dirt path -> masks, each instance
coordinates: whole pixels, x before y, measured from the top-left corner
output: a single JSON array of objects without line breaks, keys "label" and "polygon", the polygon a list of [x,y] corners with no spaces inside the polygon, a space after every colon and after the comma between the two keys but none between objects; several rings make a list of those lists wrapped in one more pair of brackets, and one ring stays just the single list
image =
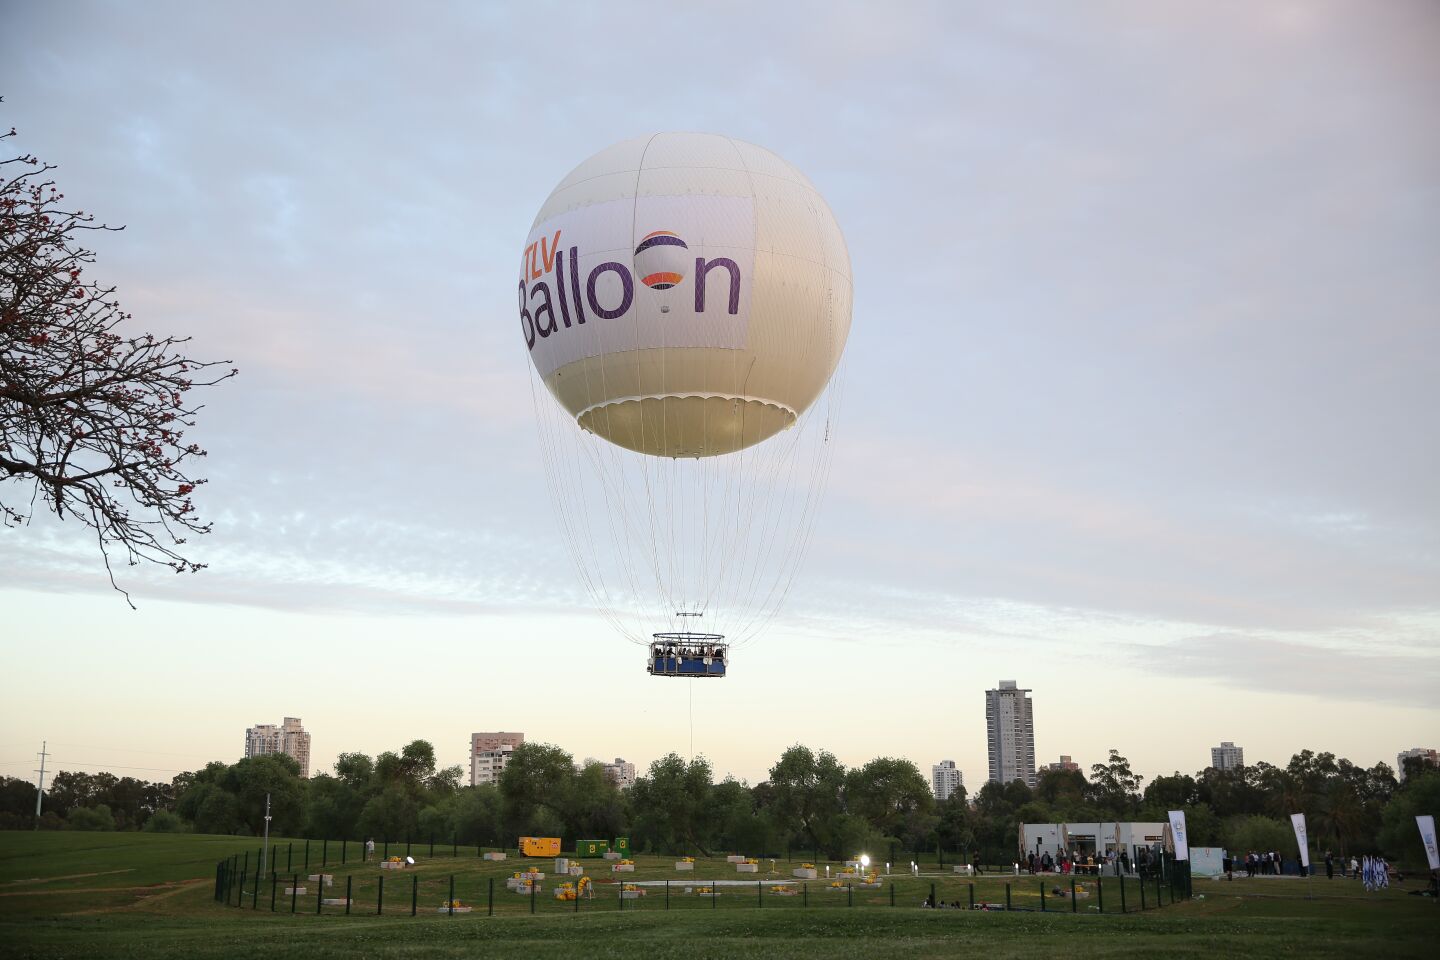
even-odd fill
[{"label": "dirt path", "polygon": [[117,870],[38,878],[30,878],[11,881],[6,886],[13,885],[43,883],[47,883],[65,880],[86,878],[132,872],[134,868],[126,868]]}]

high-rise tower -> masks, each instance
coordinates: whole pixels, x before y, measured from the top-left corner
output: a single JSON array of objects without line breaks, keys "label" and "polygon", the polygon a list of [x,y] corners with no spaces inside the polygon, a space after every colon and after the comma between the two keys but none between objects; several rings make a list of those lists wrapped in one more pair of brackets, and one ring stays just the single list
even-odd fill
[{"label": "high-rise tower", "polygon": [[989,761],[989,780],[1003,784],[1019,779],[1032,788],[1036,785],[1035,755],[1032,704],[1028,697],[1029,689],[1019,689],[1014,680],[1001,680],[997,689],[986,691],[986,712]]}]

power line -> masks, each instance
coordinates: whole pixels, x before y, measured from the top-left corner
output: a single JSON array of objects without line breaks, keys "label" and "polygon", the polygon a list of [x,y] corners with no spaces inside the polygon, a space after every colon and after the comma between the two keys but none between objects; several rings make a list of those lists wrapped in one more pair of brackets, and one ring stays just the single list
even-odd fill
[{"label": "power line", "polygon": [[68,743],[57,742],[57,746],[73,748],[84,750],[94,750],[149,754],[190,758],[196,755],[186,752],[161,751],[124,747],[114,747],[99,745]]},{"label": "power line", "polygon": [[99,768],[103,771],[111,769],[134,770],[157,772],[180,773],[189,771],[176,768],[158,768],[108,763],[103,763],[80,761],[60,761],[52,759],[51,764],[56,769],[63,765],[69,765],[75,767],[88,767]]}]

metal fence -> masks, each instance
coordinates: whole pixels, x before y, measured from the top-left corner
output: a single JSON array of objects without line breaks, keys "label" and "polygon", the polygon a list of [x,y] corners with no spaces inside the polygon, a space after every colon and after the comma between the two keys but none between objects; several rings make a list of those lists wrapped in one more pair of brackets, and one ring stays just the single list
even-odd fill
[{"label": "metal fence", "polygon": [[326,870],[323,849],[315,873],[299,867],[294,850],[285,850],[291,868],[282,870],[278,860],[262,871],[247,852],[216,863],[214,894],[216,902],[236,909],[310,915],[494,916],[618,911],[846,908],[920,908],[1114,915],[1164,908],[1190,897],[1190,878],[1185,863],[1173,863],[1152,878],[1039,875],[967,877],[959,874],[881,876],[871,885],[852,878],[805,880],[768,877],[762,879],[676,878],[662,880],[594,879],[571,899],[556,899],[555,887],[564,882],[579,887],[579,877],[547,877],[526,885],[502,876],[447,870],[444,860],[381,870],[374,861],[342,861],[333,871]]}]

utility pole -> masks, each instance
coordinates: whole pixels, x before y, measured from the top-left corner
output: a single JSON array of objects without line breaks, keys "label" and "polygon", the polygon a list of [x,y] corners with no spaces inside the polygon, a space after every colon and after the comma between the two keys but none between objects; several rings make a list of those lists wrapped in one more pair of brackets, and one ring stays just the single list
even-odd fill
[{"label": "utility pole", "polygon": [[38,755],[40,759],[40,766],[38,770],[39,778],[37,784],[37,793],[35,811],[35,820],[34,829],[38,831],[41,813],[45,766],[45,761],[48,755],[47,750],[48,743],[42,740],[42,750]]},{"label": "utility pole", "polygon": [[271,794],[267,793],[266,804],[266,812],[264,818],[264,837],[262,851],[262,859],[260,867],[260,871],[257,877],[263,877],[268,859],[268,834],[271,820],[270,807]]}]

